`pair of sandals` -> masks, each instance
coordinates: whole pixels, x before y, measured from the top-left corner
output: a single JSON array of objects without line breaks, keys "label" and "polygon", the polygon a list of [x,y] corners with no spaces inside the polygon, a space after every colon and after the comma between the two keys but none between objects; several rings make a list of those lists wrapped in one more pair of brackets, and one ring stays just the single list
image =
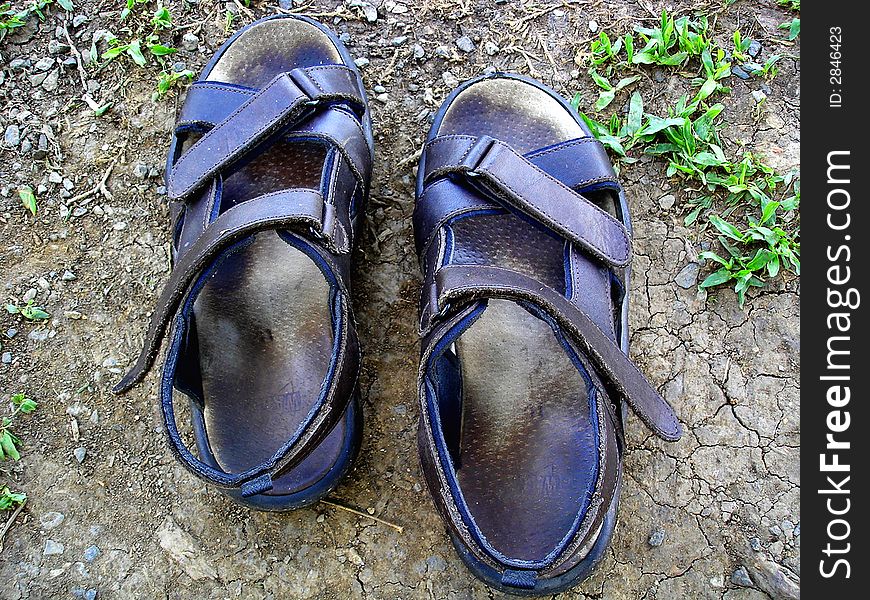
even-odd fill
[{"label": "pair of sandals", "polygon": [[[448,97],[435,117],[419,162],[414,229],[422,270],[419,452],[425,478],[459,554],[474,574],[494,588],[516,594],[553,594],[582,581],[602,556],[613,532],[619,493],[626,405],[663,440],[678,440],[682,429],[673,411],[628,358],[627,303],[631,229],[626,202],[607,155],[563,98],[538,82],[516,75],[496,74],[464,83]],[[138,362],[114,389],[120,394],[141,381],[154,362],[165,337],[169,344],[160,385],[161,404],[171,450],[192,473],[249,507],[264,510],[288,510],[311,504],[331,491],[348,471],[360,445],[362,422],[358,386],[360,352],[350,300],[351,253],[368,195],[373,157],[372,127],[363,82],[347,50],[330,30],[307,18],[280,15],[259,20],[236,33],[218,51],[189,90],[173,135],[167,166],[167,186],[173,221],[173,271],[155,309]],[[189,396],[196,453],[184,443],[175,418],[175,391]]]}]

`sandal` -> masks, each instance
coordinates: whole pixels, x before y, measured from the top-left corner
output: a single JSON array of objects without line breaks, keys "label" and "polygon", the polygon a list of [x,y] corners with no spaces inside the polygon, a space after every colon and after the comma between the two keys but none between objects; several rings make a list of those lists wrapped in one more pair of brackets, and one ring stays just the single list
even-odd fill
[{"label": "sandal", "polygon": [[421,414],[418,442],[425,479],[461,558],[476,576],[497,590],[520,595],[555,594],[584,579],[601,558],[613,532],[620,488],[624,414],[626,404],[661,438],[675,442],[682,434],[675,413],[628,358],[628,309],[630,230],[627,203],[605,151],[565,100],[540,83],[522,76],[498,74],[467,82],[449,96],[436,116],[419,163],[414,227],[424,278],[421,300],[422,354],[418,385]]},{"label": "sandal", "polygon": [[[191,473],[218,487],[240,503],[262,510],[287,510],[310,504],[331,491],[349,469],[360,443],[362,423],[357,389],[360,355],[350,301],[350,255],[358,220],[368,195],[373,145],[370,118],[362,80],[347,50],[331,32],[311,19],[279,15],[256,21],[233,35],[218,51],[189,90],[174,131],[165,173],[173,223],[173,270],[156,306],[139,360],[114,390],[121,394],[142,380],[154,361],[168,328],[169,343],[160,388],[162,410],[171,450]],[[173,400],[175,390],[189,396],[198,457],[184,444],[176,422]]]}]

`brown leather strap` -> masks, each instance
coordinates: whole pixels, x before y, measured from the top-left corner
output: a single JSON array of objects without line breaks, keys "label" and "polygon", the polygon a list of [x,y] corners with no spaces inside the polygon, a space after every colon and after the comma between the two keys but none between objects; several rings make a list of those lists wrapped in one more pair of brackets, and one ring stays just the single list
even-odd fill
[{"label": "brown leather strap", "polygon": [[283,190],[254,198],[228,209],[217,217],[202,233],[175,265],[153,313],[143,348],[135,365],[113,389],[114,393],[122,393],[128,390],[142,379],[150,368],[158,352],[168,324],[199,275],[231,244],[258,231],[304,225],[311,227],[318,235],[332,239],[331,243],[345,252],[349,250],[349,241],[343,228],[334,218],[334,207],[324,203],[322,195],[318,191],[300,188]]},{"label": "brown leather strap", "polygon": [[556,232],[582,247],[600,260],[613,267],[624,267],[629,264],[631,255],[629,234],[622,223],[515,151],[507,144],[486,136],[481,136],[472,144],[452,145],[452,161],[442,156],[439,161],[443,166],[430,174],[430,180],[453,172],[464,173],[472,184],[476,183],[512,207],[531,216]]},{"label": "brown leather strap", "polygon": [[428,332],[441,314],[447,310],[448,303],[490,298],[503,298],[530,302],[545,310],[567,331],[600,372],[604,381],[623,397],[647,426],[660,437],[668,441],[676,441],[682,436],[682,429],[673,410],[617,345],[581,310],[556,290],[524,274],[505,268],[477,265],[448,265],[437,270],[430,294],[430,306],[424,313],[423,329]]},{"label": "brown leather strap", "polygon": [[238,160],[247,152],[283,128],[309,114],[317,103],[328,101],[344,101],[360,108],[364,103],[355,73],[349,68],[338,64],[304,69],[297,69],[280,74],[204,135],[173,164],[167,182],[167,194],[174,200],[184,198],[209,181],[216,173]]}]

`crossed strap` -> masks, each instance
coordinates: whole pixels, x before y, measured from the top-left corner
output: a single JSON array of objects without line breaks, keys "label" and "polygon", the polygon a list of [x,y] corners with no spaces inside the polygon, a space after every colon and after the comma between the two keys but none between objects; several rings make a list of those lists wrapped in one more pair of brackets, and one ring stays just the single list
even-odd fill
[{"label": "crossed strap", "polygon": [[[141,381],[152,367],[168,329],[172,326],[171,342],[161,388],[161,404],[172,451],[191,472],[218,486],[240,488],[244,497],[270,490],[273,480],[303,460],[341,419],[359,373],[359,349],[350,308],[349,294],[334,256],[350,253],[352,232],[336,214],[347,209],[313,188],[287,188],[247,199],[206,220],[195,240],[180,249],[168,281],[153,312],[142,350],[134,366],[112,390],[122,394]],[[173,404],[174,366],[188,327],[186,312],[196,294],[203,274],[237,244],[245,244],[258,231],[289,229],[313,237],[311,246],[335,280],[336,355],[316,406],[290,438],[269,460],[242,473],[227,473],[199,460],[185,445],[176,427]],[[244,160],[279,140],[321,140],[340,153],[359,185],[364,187],[371,169],[371,150],[359,120],[366,107],[357,73],[344,65],[325,65],[281,73],[260,90],[208,81],[194,83],[178,120],[167,172],[167,193],[171,199],[199,209],[219,207],[223,176]],[[180,138],[190,132],[204,133],[197,142],[175,159]]]},{"label": "crossed strap", "polygon": [[[522,156],[506,143],[488,137],[444,136],[433,139],[424,150],[424,191],[415,212],[420,254],[427,256],[438,238],[438,231],[455,217],[494,207],[509,208],[535,220],[610,268],[626,267],[630,261],[630,235],[623,224],[591,202],[575,189],[620,189],[602,144],[591,138],[582,138]],[[469,302],[489,298],[503,298],[535,304],[551,316],[570,336],[595,365],[605,385],[625,400],[652,431],[665,440],[676,441],[683,432],[673,410],[620,348],[584,311],[555,289],[518,271],[497,266],[448,264],[437,268],[429,264],[421,302],[421,332],[425,337],[432,333],[437,325]],[[543,169],[571,165],[576,174],[567,186]]]}]

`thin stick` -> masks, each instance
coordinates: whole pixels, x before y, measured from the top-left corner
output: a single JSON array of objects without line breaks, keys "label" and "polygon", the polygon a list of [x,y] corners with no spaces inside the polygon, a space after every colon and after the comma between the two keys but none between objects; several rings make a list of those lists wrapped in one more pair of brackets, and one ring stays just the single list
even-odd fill
[{"label": "thin stick", "polygon": [[86,95],[88,92],[86,74],[82,64],[81,54],[75,45],[68,31],[66,22],[65,20],[63,27],[64,34],[70,46],[71,51],[76,61],[77,69],[81,83]]},{"label": "thin stick", "polygon": [[369,514],[334,501],[325,499],[321,499],[320,502],[329,506],[343,510],[375,521],[390,527],[401,533],[403,533],[404,528],[401,526]]},{"label": "thin stick", "polygon": [[106,187],[106,182],[117,160],[118,159],[114,159],[106,170],[99,183],[92,188],[68,200],[68,204],[80,201],[98,192],[102,193],[108,200],[114,199],[111,193]]},{"label": "thin stick", "polygon": [[5,525],[1,531],[0,529],[0,552],[3,548],[3,541],[7,532],[11,527],[17,517],[24,507],[25,502],[22,502],[17,508],[12,515],[7,521]]}]

